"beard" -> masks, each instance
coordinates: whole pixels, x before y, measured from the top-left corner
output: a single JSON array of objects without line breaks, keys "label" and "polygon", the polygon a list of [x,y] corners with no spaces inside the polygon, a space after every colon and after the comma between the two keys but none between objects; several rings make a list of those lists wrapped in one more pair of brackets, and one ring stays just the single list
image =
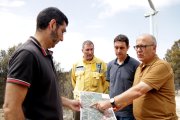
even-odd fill
[{"label": "beard", "polygon": [[58,35],[57,31],[52,31],[50,35],[51,35],[51,38],[54,44],[58,43],[59,39],[58,41]]}]

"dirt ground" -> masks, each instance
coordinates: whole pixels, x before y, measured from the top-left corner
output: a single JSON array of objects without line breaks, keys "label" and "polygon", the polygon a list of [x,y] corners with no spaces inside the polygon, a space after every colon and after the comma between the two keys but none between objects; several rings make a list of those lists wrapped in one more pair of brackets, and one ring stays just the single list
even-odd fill
[{"label": "dirt ground", "polygon": [[176,111],[178,118],[178,120],[180,120],[180,92],[179,95],[176,96]]}]

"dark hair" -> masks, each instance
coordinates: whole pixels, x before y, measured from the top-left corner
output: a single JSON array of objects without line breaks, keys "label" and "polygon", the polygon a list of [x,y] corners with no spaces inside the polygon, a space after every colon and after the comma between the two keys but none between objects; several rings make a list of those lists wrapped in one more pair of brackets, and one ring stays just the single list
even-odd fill
[{"label": "dark hair", "polygon": [[122,34],[121,34],[117,36],[116,36],[114,40],[114,43],[118,41],[123,42],[125,42],[127,47],[129,46],[129,40],[127,36]]},{"label": "dark hair", "polygon": [[89,40],[85,40],[87,41],[84,41],[82,45],[82,50],[84,48],[85,44],[92,45],[94,46],[93,42]]},{"label": "dark hair", "polygon": [[57,23],[57,24],[62,25],[64,21],[65,22],[67,26],[68,24],[68,18],[64,15],[65,14],[61,12],[58,8],[54,7],[49,7],[47,8],[46,8],[39,13],[37,17],[37,21],[36,30],[41,29],[46,29],[49,23],[52,19],[55,19]]}]

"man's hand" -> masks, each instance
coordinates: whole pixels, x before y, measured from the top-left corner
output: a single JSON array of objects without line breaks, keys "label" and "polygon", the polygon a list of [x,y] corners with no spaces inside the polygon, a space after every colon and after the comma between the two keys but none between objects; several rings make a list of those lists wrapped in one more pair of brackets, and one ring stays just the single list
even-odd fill
[{"label": "man's hand", "polygon": [[80,111],[81,106],[82,108],[80,101],[76,100],[71,100],[71,104],[69,105],[70,109],[74,110],[75,111]]},{"label": "man's hand", "polygon": [[76,100],[72,100],[64,97],[61,97],[63,106],[67,107],[75,111],[80,111],[80,109],[82,106],[80,102],[81,101]]},{"label": "man's hand", "polygon": [[117,107],[113,107],[113,111],[116,112],[122,109],[122,107],[120,106],[115,106]]},{"label": "man's hand", "polygon": [[102,112],[103,112],[109,108],[113,107],[112,106],[109,100],[104,100],[106,101],[100,101],[92,104],[89,106],[97,109]]}]

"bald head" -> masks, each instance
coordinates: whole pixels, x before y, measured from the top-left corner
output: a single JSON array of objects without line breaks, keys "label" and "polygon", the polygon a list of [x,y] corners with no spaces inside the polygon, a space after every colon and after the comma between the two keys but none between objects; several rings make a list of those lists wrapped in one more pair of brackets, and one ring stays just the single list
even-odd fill
[{"label": "bald head", "polygon": [[144,63],[145,64],[147,64],[153,60],[156,54],[156,47],[157,43],[155,37],[153,35],[149,34],[143,34],[141,35],[137,38],[136,42],[135,51],[136,49],[138,59]]},{"label": "bald head", "polygon": [[137,38],[138,39],[136,40],[141,39],[147,42],[156,46],[157,44],[156,39],[153,35],[149,34],[142,34]]}]

